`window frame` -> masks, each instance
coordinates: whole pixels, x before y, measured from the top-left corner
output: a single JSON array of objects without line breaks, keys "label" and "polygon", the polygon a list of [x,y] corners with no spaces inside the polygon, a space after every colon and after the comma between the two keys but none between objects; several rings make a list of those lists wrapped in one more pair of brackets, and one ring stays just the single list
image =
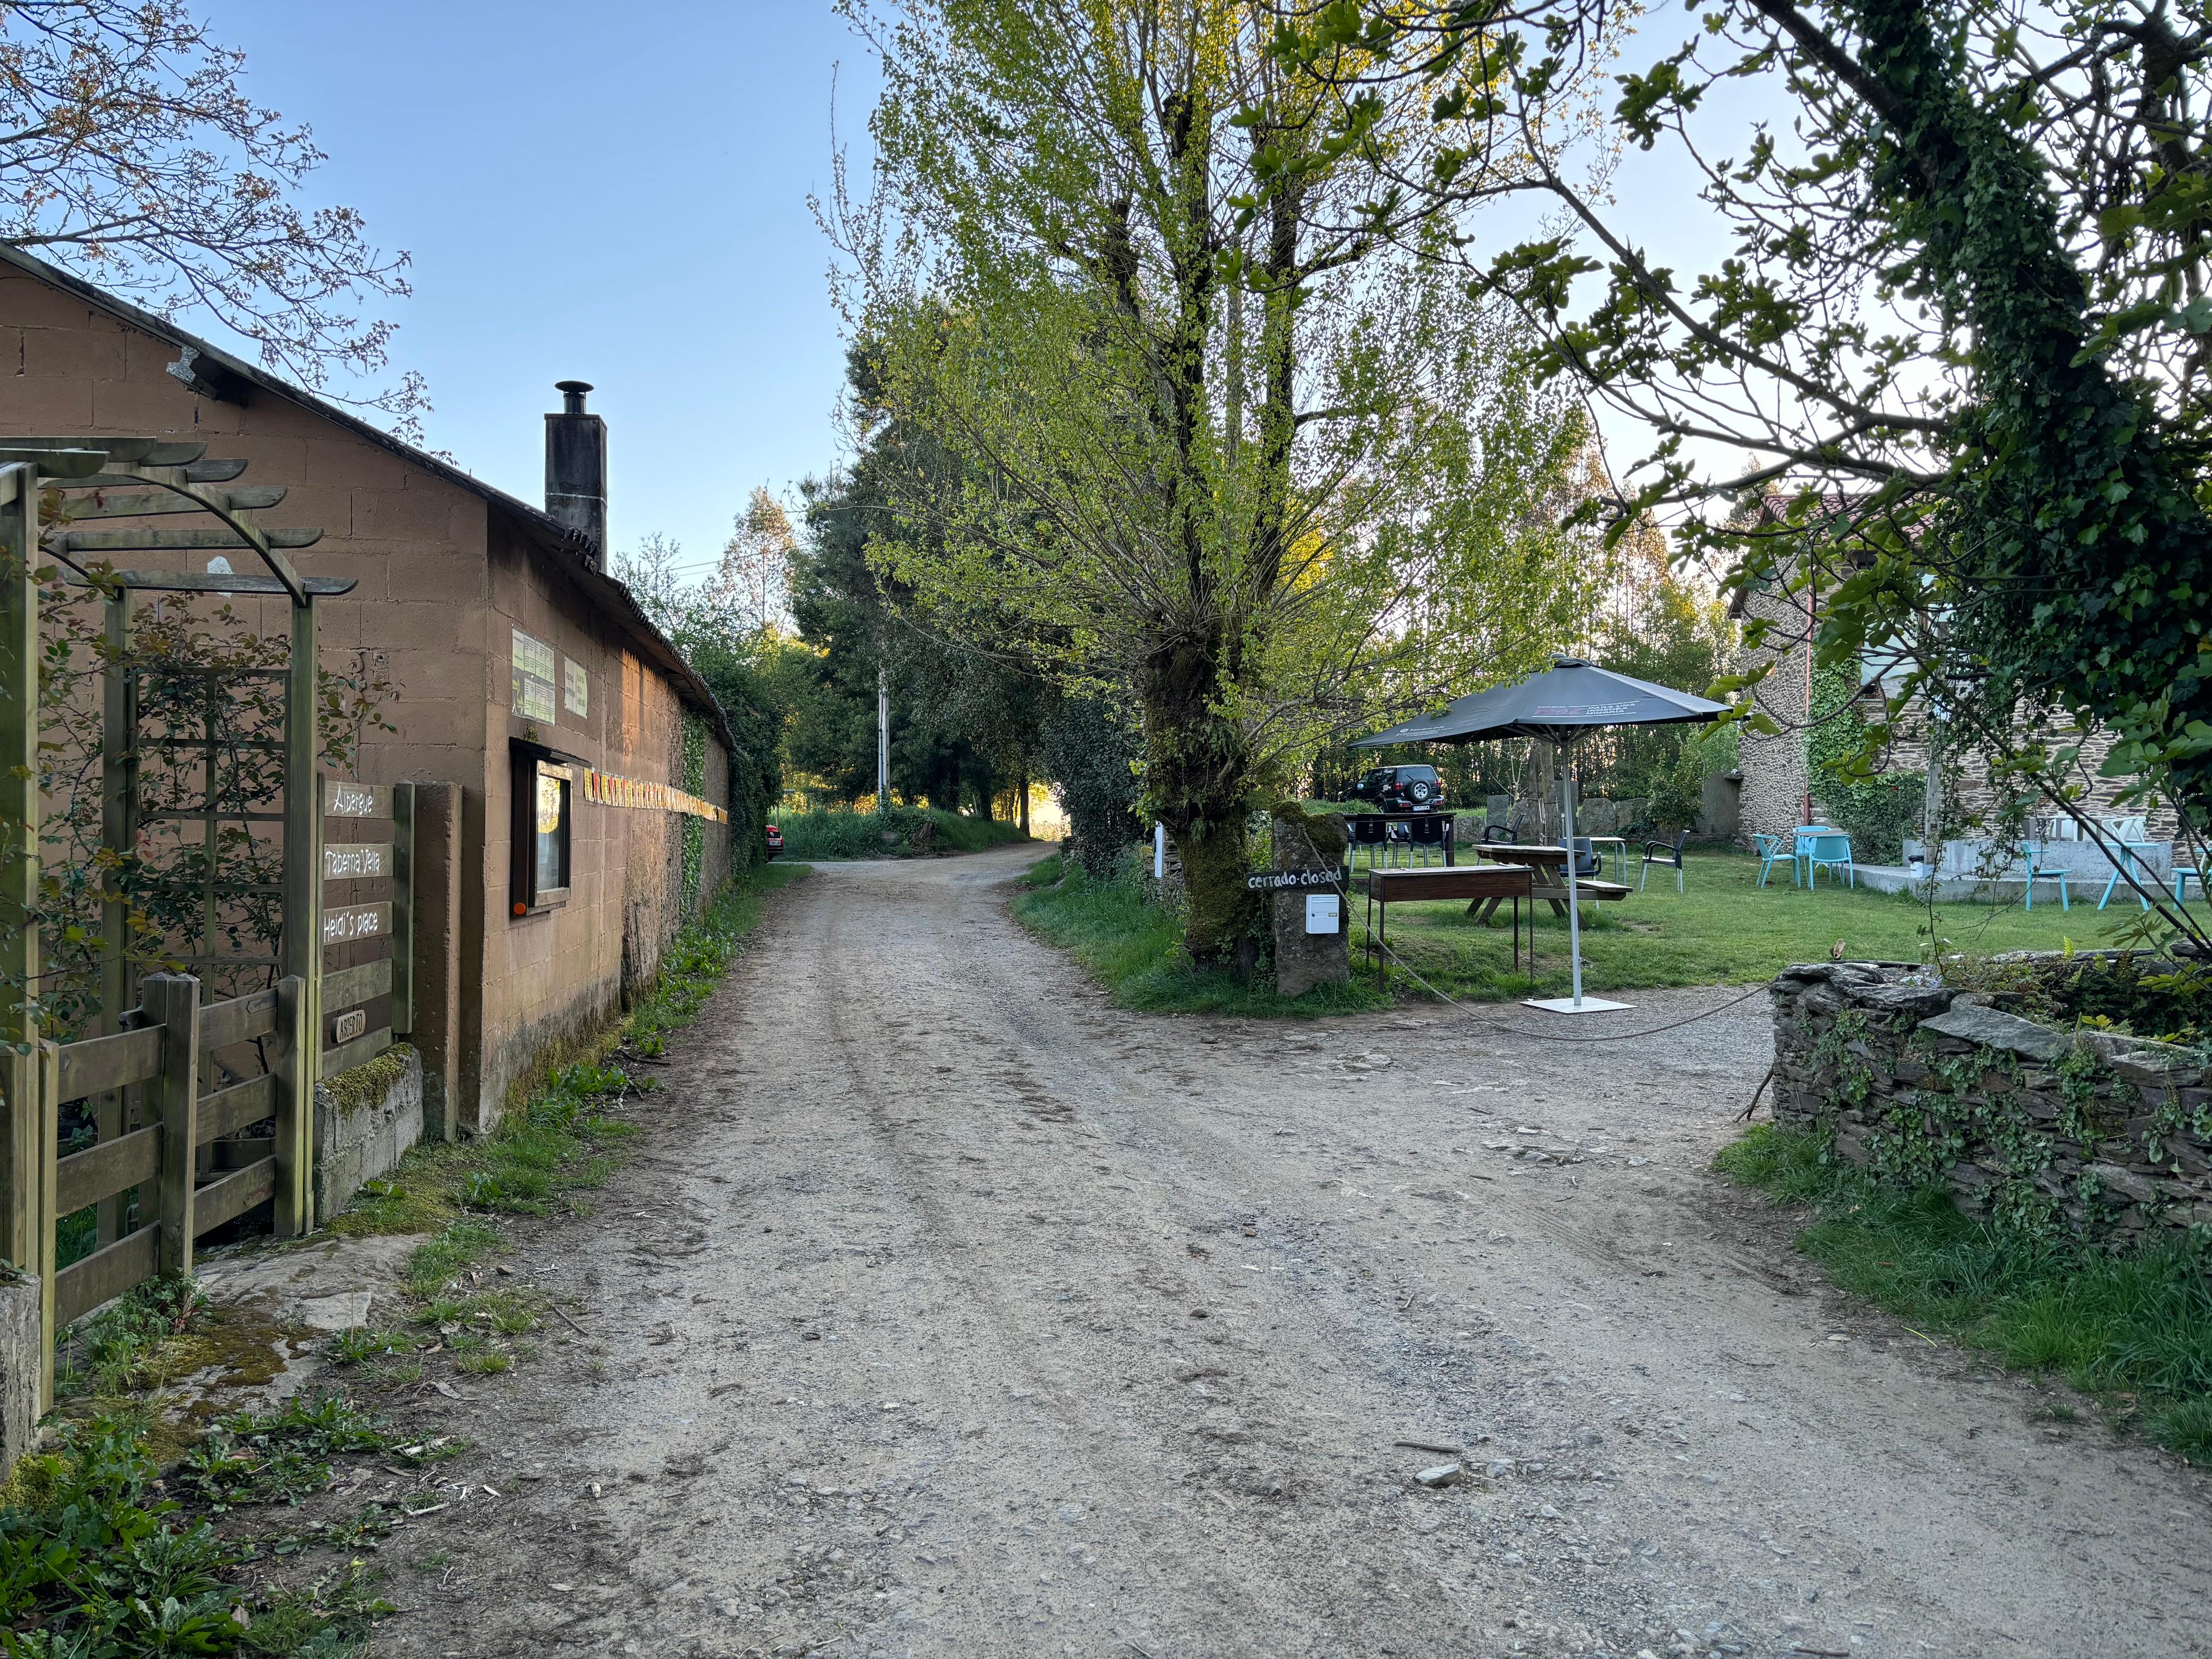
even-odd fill
[{"label": "window frame", "polygon": [[[562,908],[569,900],[574,882],[575,811],[582,793],[577,787],[577,767],[583,763],[540,746],[516,741],[513,745],[510,920],[517,921]],[[560,824],[563,883],[556,887],[538,885],[536,808],[539,782],[548,776],[558,779],[563,796]]]}]

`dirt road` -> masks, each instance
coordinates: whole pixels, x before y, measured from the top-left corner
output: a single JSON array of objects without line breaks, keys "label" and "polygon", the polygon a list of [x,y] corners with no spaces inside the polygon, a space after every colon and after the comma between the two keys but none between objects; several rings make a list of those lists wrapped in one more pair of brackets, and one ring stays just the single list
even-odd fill
[{"label": "dirt road", "polygon": [[[767,936],[678,1047],[640,1155],[606,1190],[596,1217],[538,1228],[516,1267],[577,1298],[538,1359],[433,1403],[480,1448],[448,1478],[479,1486],[386,1550],[397,1601],[379,1651],[412,1655],[1264,1656],[1571,1654],[2166,1656],[2212,1648],[2205,1481],[2145,1446],[2045,1416],[2051,1396],[1837,1303],[1786,1246],[1787,1225],[1705,1171],[1768,1061],[1765,1000],[1637,1042],[1560,1046],[1536,1012],[1413,1012],[1301,1026],[1127,1015],[1007,919],[1005,883],[1033,854],[826,867],[777,901]],[[1611,1028],[1637,1031],[1726,998],[1649,994]],[[1462,1448],[1472,1479],[1431,1491],[1412,1478]]]}]

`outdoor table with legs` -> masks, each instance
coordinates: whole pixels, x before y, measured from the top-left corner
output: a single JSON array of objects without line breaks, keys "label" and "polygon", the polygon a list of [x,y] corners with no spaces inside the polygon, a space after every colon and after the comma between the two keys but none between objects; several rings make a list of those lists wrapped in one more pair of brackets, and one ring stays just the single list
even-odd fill
[{"label": "outdoor table with legs", "polygon": [[[1555,915],[1565,916],[1569,852],[1558,845],[1486,845],[1479,849],[1483,857],[1499,862],[1528,866],[1534,873],[1533,897],[1548,902]],[[1610,902],[1626,898],[1632,890],[1626,885],[1584,877],[1576,882],[1576,891],[1583,902]],[[1500,901],[1492,898],[1471,902],[1468,914],[1484,925],[1490,925]]]},{"label": "outdoor table with legs", "polygon": [[[1487,902],[1492,909],[1510,899],[1513,905],[1513,961],[1516,973],[1521,966],[1520,903],[1536,891],[1533,872],[1525,866],[1492,863],[1465,866],[1370,870],[1367,874],[1369,918],[1366,949],[1376,963],[1378,984],[1383,978],[1388,903],[1468,898],[1475,905]],[[1533,903],[1530,954],[1533,969]]]},{"label": "outdoor table with legs", "polygon": [[[1625,884],[1629,866],[1629,842],[1626,837],[1613,836],[1598,836],[1587,837],[1594,849],[1609,845],[1618,849],[1620,881]],[[1601,860],[1599,873],[1602,874],[1602,863]]]}]

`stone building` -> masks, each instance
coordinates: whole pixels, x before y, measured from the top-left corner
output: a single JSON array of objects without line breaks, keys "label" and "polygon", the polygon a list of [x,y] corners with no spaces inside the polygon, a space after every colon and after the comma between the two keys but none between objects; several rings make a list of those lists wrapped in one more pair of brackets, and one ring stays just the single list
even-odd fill
[{"label": "stone building", "polygon": [[[1812,638],[1820,601],[1819,591],[1788,592],[1773,585],[1736,592],[1729,613],[1738,621],[1760,620],[1771,624],[1762,644],[1739,646],[1733,672],[1742,674],[1765,665],[1768,672],[1751,692],[1759,708],[1784,729],[1771,737],[1744,730],[1740,738],[1740,830],[1744,845],[1753,833],[1787,836],[1796,826],[1823,820],[1820,781],[1808,768],[1804,732],[1813,716],[1814,682]],[[2142,811],[2141,806],[2117,809],[2112,803],[2129,787],[2129,780],[2099,775],[2113,740],[2109,732],[2092,732],[2084,738],[2053,731],[2045,734],[2053,747],[2079,743],[2088,812]],[[1953,816],[1977,817],[2000,799],[1985,757],[1954,752],[1942,781]],[[1899,714],[1881,767],[1885,772],[1928,775],[1930,730],[1926,705],[1916,699]],[[1881,664],[1869,664],[1860,677],[1868,719],[1879,719],[1886,696]],[[2150,835],[2171,837],[2176,819],[2163,805],[2148,814]],[[2054,833],[2071,840],[2074,829],[2065,824]],[[1769,501],[1769,514],[1778,512],[1778,502]]]},{"label": "stone building", "polygon": [[[210,454],[250,462],[240,482],[288,489],[268,523],[322,527],[322,539],[294,556],[303,575],[356,578],[349,595],[319,601],[324,665],[362,650],[381,655],[399,695],[385,712],[398,732],[368,732],[356,770],[370,784],[432,780],[459,786],[456,866],[417,872],[416,1032],[433,1125],[478,1133],[496,1122],[511,1085],[558,1040],[595,1028],[656,970],[662,948],[687,918],[687,897],[716,888],[731,871],[730,830],[701,806],[726,806],[731,736],[712,694],[605,568],[605,428],[585,408],[585,385],[563,382],[564,409],[548,416],[546,506],[518,500],[145,312],[15,250],[0,250],[0,434],[146,435],[207,442]],[[532,817],[541,789],[557,828],[531,848]],[[172,568],[207,569],[206,555],[179,553]],[[438,862],[435,825],[424,835],[426,864]],[[258,619],[283,631],[279,605]]]}]

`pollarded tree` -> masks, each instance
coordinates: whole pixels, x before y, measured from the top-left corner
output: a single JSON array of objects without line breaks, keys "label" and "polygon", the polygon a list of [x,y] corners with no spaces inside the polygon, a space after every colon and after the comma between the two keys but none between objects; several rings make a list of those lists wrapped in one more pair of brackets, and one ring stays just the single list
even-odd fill
[{"label": "pollarded tree", "polygon": [[1244,887],[1250,810],[1318,740],[1372,712],[1415,703],[1528,665],[1575,629],[1589,549],[1559,532],[1583,428],[1571,400],[1539,393],[1510,363],[1511,331],[1446,279],[1439,247],[1401,247],[1373,233],[1364,206],[1385,185],[1379,162],[1431,143],[1425,107],[1404,99],[1353,132],[1333,95],[1307,96],[1270,55],[1266,9],[1224,0],[915,0],[890,16],[847,7],[882,52],[884,88],[871,124],[879,161],[872,201],[836,204],[853,322],[879,343],[880,402],[899,425],[963,461],[891,470],[902,528],[874,550],[939,625],[990,642],[1011,630],[1062,684],[1133,708],[1143,734],[1144,808],[1175,837],[1188,884],[1187,946],[1201,963],[1234,954],[1256,916]]}]

